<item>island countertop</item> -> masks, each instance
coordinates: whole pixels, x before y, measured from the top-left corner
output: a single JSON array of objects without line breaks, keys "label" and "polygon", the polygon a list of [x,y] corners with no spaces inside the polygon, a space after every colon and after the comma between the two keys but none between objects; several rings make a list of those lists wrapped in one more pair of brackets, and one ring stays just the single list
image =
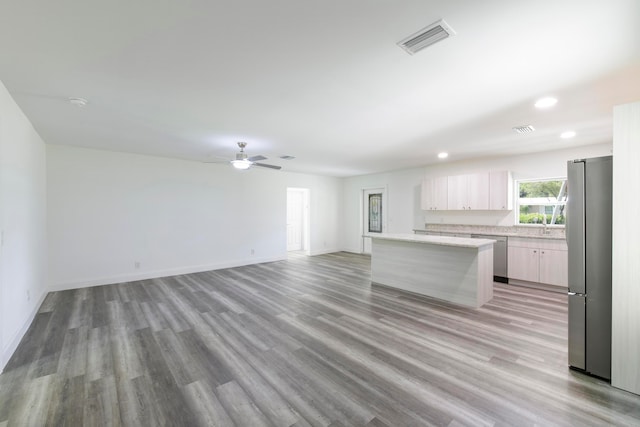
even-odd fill
[{"label": "island countertop", "polygon": [[436,245],[451,246],[473,248],[480,248],[489,245],[493,245],[496,241],[491,239],[471,238],[467,238],[448,236],[434,236],[413,234],[395,233],[382,233],[378,234],[370,234],[365,236],[375,239],[389,240],[411,242]]}]

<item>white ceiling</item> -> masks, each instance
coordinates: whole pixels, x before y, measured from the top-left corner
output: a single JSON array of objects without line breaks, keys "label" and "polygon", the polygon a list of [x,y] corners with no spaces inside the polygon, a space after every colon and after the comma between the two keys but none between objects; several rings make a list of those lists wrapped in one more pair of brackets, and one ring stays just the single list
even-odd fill
[{"label": "white ceiling", "polygon": [[[63,1],[3,0],[0,21],[0,78],[46,142],[205,161],[221,157],[231,159],[237,150],[236,141],[247,141],[249,155],[263,154],[286,170],[338,176],[349,176],[437,163],[436,154],[444,150],[450,153],[448,161],[531,152],[612,141],[612,106],[640,99],[640,0],[482,0],[348,0],[303,1],[297,0],[69,0]],[[458,34],[411,57],[396,45],[398,41],[443,17]],[[560,102],[551,110],[537,111],[532,103],[543,95],[555,95]],[[537,131],[527,135],[513,133],[512,126],[531,124]],[[90,103],[83,109],[65,102],[69,97],[85,97]],[[572,140],[563,140],[557,135],[570,128],[579,134]],[[284,153],[297,157],[289,162],[276,158]]]}]

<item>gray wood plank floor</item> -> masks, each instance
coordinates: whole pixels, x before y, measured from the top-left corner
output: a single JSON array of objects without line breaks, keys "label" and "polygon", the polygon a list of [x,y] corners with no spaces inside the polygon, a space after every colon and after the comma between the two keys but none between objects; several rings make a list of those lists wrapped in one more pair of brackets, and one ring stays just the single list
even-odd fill
[{"label": "gray wood plank floor", "polygon": [[567,369],[567,308],[565,295],[495,284],[495,299],[478,311],[370,284],[370,260],[367,256],[339,253],[314,257],[295,256],[284,261],[209,272],[52,293],[48,295],[21,344],[0,378],[0,426],[174,425],[179,426],[409,426],[436,425],[547,426],[640,425],[640,397],[616,389],[605,383]]}]

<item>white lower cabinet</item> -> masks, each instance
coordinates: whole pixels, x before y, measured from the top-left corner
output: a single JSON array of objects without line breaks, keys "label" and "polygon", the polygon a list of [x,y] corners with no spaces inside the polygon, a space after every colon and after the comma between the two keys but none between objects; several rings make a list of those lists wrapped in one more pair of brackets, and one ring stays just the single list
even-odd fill
[{"label": "white lower cabinet", "polygon": [[566,242],[562,240],[526,238],[508,238],[508,273],[509,279],[566,287],[568,286],[568,256]]},{"label": "white lower cabinet", "polygon": [[539,259],[538,250],[524,247],[513,247],[509,244],[508,251],[508,273],[509,279],[513,279],[534,282],[539,282]]},{"label": "white lower cabinet", "polygon": [[568,252],[565,250],[540,249],[539,282],[566,287],[568,287]]}]

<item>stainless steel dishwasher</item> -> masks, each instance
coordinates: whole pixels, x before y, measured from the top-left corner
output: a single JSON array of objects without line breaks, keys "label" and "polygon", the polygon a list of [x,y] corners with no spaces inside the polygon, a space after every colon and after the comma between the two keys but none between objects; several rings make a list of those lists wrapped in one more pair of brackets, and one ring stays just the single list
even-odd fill
[{"label": "stainless steel dishwasher", "polygon": [[506,236],[484,235],[473,234],[470,238],[481,238],[495,240],[496,242],[493,248],[493,255],[494,281],[505,283],[508,283],[507,260],[507,255],[508,251],[507,246],[508,241]]}]

